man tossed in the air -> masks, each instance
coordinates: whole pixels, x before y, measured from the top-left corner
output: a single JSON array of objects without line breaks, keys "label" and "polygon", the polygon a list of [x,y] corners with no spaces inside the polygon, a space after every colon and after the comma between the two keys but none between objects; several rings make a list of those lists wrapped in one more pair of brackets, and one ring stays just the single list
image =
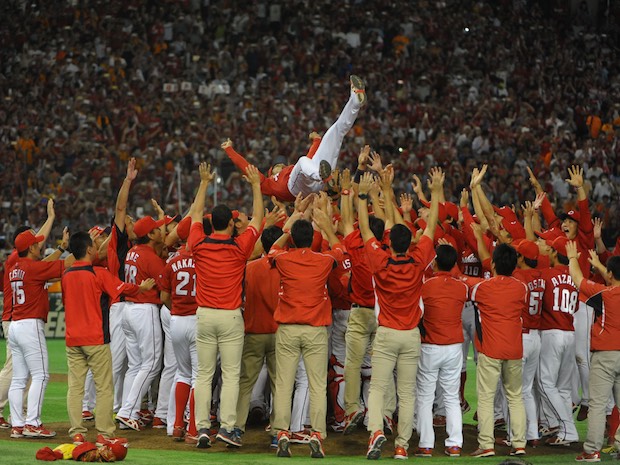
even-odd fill
[{"label": "man tossed in the air", "polygon": [[[312,193],[320,192],[336,166],[343,139],[352,127],[358,115],[360,108],[366,103],[365,84],[359,76],[350,75],[351,90],[350,97],[342,112],[336,121],[327,131],[322,139],[315,132],[310,135],[314,141],[307,155],[302,157],[293,165],[276,164],[271,168],[267,177],[259,173],[261,178],[261,190],[264,195],[274,196],[281,201],[293,201],[300,192],[304,197]],[[234,150],[232,141],[228,139],[221,146],[235,165],[244,173],[248,163],[244,157]]]}]

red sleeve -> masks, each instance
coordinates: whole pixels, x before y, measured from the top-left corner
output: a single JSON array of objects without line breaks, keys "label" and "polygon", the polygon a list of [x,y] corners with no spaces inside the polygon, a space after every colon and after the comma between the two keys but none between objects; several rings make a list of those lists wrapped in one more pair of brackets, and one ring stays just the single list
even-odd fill
[{"label": "red sleeve", "polygon": [[279,256],[287,252],[286,250],[279,246],[275,244],[273,244],[268,253],[268,258],[271,265],[272,266],[276,265],[275,264],[275,259]]},{"label": "red sleeve", "polygon": [[460,207],[463,215],[463,224],[462,231],[463,237],[466,243],[473,252],[474,250],[477,256],[477,249],[478,251],[477,242],[475,236],[471,228],[471,224],[475,222],[471,213],[467,207]]},{"label": "red sleeve", "polygon": [[321,247],[323,240],[322,234],[318,231],[314,229],[313,237],[313,241],[311,245],[311,250],[316,251],[314,252],[319,252],[321,251]]},{"label": "red sleeve", "polygon": [[171,293],[171,270],[172,268],[169,262],[165,267],[162,273],[158,278],[157,283],[159,289],[164,292]]},{"label": "red sleeve", "polygon": [[385,268],[387,261],[389,257],[389,252],[383,250],[381,243],[374,237],[373,237],[365,243],[365,249],[367,253],[368,264],[370,269],[373,273]]},{"label": "red sleeve", "polygon": [[435,250],[433,241],[427,236],[423,235],[420,239],[418,243],[412,253],[413,257],[419,262],[423,264],[425,268],[432,262],[435,257]]},{"label": "red sleeve", "polygon": [[336,243],[329,252],[327,250],[327,254],[331,256],[336,260],[337,264],[341,262],[346,257],[344,257],[346,250],[344,246],[340,243]]},{"label": "red sleeve", "polygon": [[468,287],[470,291],[478,284],[486,280],[482,278],[473,277],[465,275],[460,275],[460,280],[465,283]]},{"label": "red sleeve", "polygon": [[39,261],[32,263],[36,263],[36,267],[37,279],[40,279],[40,281],[45,281],[57,278],[61,278],[65,268],[64,265],[64,260],[57,260],[49,262]]},{"label": "red sleeve", "polygon": [[[244,157],[235,151],[233,147],[228,147],[224,150],[228,156],[235,165],[244,174],[249,163]],[[265,178],[263,174],[259,172],[260,180],[261,184]]]},{"label": "red sleeve", "polygon": [[547,196],[545,196],[542,203],[541,208],[542,213],[544,218],[547,223],[547,229],[557,226],[560,222],[559,218],[557,217],[549,200]]},{"label": "red sleeve", "polygon": [[127,283],[121,281],[107,270],[106,269],[97,267],[95,272],[102,286],[103,290],[112,300],[116,300],[121,294],[131,296],[136,296],[139,292],[139,285]]},{"label": "red sleeve", "polygon": [[191,250],[202,241],[206,237],[203,226],[202,222],[193,222],[191,227],[189,236],[187,241]]},{"label": "red sleeve", "polygon": [[605,285],[599,284],[587,279],[583,279],[579,288],[580,291],[588,297],[590,297],[608,288]]},{"label": "red sleeve", "polygon": [[595,244],[592,219],[587,198],[581,201],[578,201],[579,219],[579,241],[585,249],[593,249]]},{"label": "red sleeve", "polygon": [[252,226],[248,226],[244,232],[239,236],[235,240],[243,252],[247,260],[251,255],[255,245],[259,237],[258,231]]},{"label": "red sleeve", "polygon": [[486,272],[491,273],[491,258],[488,258],[482,261],[482,268],[483,272]]},{"label": "red sleeve", "polygon": [[322,138],[318,137],[313,139],[312,144],[307,154],[307,158],[308,158],[312,159],[316,152],[321,142]]}]

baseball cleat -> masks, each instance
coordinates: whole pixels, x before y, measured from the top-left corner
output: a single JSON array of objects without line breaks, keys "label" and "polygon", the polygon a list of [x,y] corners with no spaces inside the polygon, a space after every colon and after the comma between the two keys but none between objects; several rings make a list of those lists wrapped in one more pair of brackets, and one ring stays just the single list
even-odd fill
[{"label": "baseball cleat", "polygon": [[350,82],[352,91],[357,95],[358,101],[361,106],[365,105],[367,100],[365,90],[365,84],[363,80],[359,76],[355,75],[350,75]]}]

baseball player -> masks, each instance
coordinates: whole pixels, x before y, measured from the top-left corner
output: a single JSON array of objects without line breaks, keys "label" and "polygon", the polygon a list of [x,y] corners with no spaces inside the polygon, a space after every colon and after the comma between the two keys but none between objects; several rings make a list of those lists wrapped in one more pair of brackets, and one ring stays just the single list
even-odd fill
[{"label": "baseball player", "polygon": [[232,236],[235,226],[230,208],[220,205],[213,209],[211,219],[213,233],[206,237],[202,223],[207,186],[214,176],[207,164],[202,162],[199,169],[201,181],[193,204],[190,210],[192,221],[188,243],[193,255],[197,279],[196,292],[197,308],[196,342],[198,357],[198,368],[196,383],[201,388],[195,391],[196,417],[198,432],[197,448],[208,448],[212,445],[209,433],[211,422],[209,410],[212,396],[211,385],[219,352],[221,361],[222,383],[220,402],[220,413],[221,425],[216,439],[235,447],[242,446],[241,432],[235,428],[242,352],[244,337],[244,325],[240,308],[242,301],[242,286],[246,263],[253,251],[264,215],[263,203],[258,170],[250,164],[246,169],[246,180],[252,185],[253,201],[252,219],[245,231],[236,237]]},{"label": "baseball player", "polygon": [[436,248],[436,256],[433,267],[435,271],[434,276],[423,282],[421,298],[424,310],[421,352],[417,376],[417,430],[420,435],[419,446],[414,455],[421,457],[431,457],[435,440],[433,425],[433,401],[437,380],[441,386],[446,413],[446,427],[448,435],[445,442],[445,454],[452,457],[460,456],[463,442],[462,431],[462,416],[459,397],[459,388],[461,376],[463,335],[461,317],[463,306],[468,297],[468,289],[466,284],[451,276],[451,271],[456,264],[458,253],[454,247],[447,245],[441,245]]},{"label": "baseball player", "polygon": [[[432,261],[435,255],[433,241],[438,215],[439,195],[443,188],[443,171],[433,168],[429,185],[432,195],[428,226],[412,252],[408,252],[411,245],[412,232],[403,224],[396,224],[390,229],[390,251],[384,249],[369,227],[367,204],[368,194],[373,181],[371,173],[365,173],[359,184],[358,203],[359,225],[368,258],[368,262],[374,278],[378,312],[378,327],[373,345],[372,360],[373,371],[370,385],[368,415],[368,429],[370,436],[367,453],[367,459],[379,459],[382,447],[386,440],[383,429],[385,397],[393,380],[395,368],[397,375],[396,387],[399,401],[399,416],[398,431],[395,441],[394,458],[407,459],[408,442],[412,434],[415,403],[415,382],[420,350],[420,332],[418,328],[422,312],[419,304],[424,270]],[[385,202],[386,208],[392,209],[392,196],[388,195]]]},{"label": "baseball player", "polygon": [[[197,366],[197,358],[195,337],[196,317],[196,275],[192,254],[182,245],[174,255],[167,262],[163,272],[157,282],[161,290],[161,300],[170,309],[170,335],[176,361],[175,404],[174,408],[175,416],[172,435],[174,440],[179,441],[185,440],[187,444],[197,444],[197,434],[194,411],[194,389]],[[176,226],[176,234],[183,243],[188,239],[191,222],[191,218],[187,217]],[[184,423],[184,416],[188,402],[190,417],[186,430]]]},{"label": "baseball player", "polygon": [[[344,137],[353,126],[362,105],[366,103],[365,85],[361,78],[352,74],[350,78],[351,88],[350,97],[342,112],[335,123],[328,129],[322,139],[313,136],[313,145],[308,155],[300,158],[295,165],[286,166],[279,164],[271,168],[268,178],[259,173],[262,193],[269,196],[274,195],[279,201],[293,201],[300,192],[304,197],[314,192],[322,191],[326,181],[337,164],[341,145]],[[221,145],[231,160],[244,173],[249,163],[231,147],[233,142],[229,139]]]},{"label": "baseball player", "polygon": [[[72,255],[65,260],[46,262],[40,260],[45,237],[35,235],[31,229],[19,234],[15,240],[15,248],[18,254],[16,262],[9,270],[8,275],[12,292],[12,320],[8,335],[13,361],[13,375],[9,393],[12,423],[11,438],[30,437],[54,437],[56,433],[45,428],[41,423],[40,417],[44,394],[49,377],[47,348],[44,332],[44,327],[49,310],[49,302],[45,286],[47,280],[60,278],[65,267],[70,265],[73,261]],[[28,395],[28,403],[26,419],[23,414],[23,397],[29,375],[32,379]],[[68,233],[65,228],[63,241],[66,246]]]},{"label": "baseball player", "polygon": [[108,322],[109,300],[121,294],[134,295],[151,289],[155,283],[153,279],[143,280],[140,285],[124,283],[104,268],[92,266],[93,260],[97,259],[97,248],[87,232],[77,232],[71,236],[69,246],[77,260],[62,275],[62,298],[65,311],[66,333],[66,348],[68,368],[68,382],[67,405],[71,427],[69,431],[75,442],[84,442],[87,430],[83,425],[81,412],[85,381],[87,370],[92,373],[96,391],[97,405],[96,427],[98,432],[97,442],[107,444],[111,442],[122,442],[127,440],[114,438],[115,425],[113,419],[113,393],[112,360],[109,348],[110,335]]},{"label": "baseball player", "polygon": [[[161,324],[159,320],[159,308],[161,304],[159,289],[154,288],[136,296],[127,296],[123,313],[123,330],[126,340],[128,366],[123,389],[123,405],[117,415],[117,420],[127,428],[139,431],[142,427],[139,418],[140,403],[151,383],[159,373],[161,366],[161,358],[163,345]],[[135,223],[133,231],[136,237],[136,245],[130,249],[126,256],[124,265],[125,275],[125,282],[135,284],[149,278],[157,279],[162,273],[164,268],[164,262],[156,253],[155,248],[163,243],[165,220],[161,214],[161,219],[156,220],[149,216],[142,218]]]},{"label": "baseball player", "polygon": [[[3,418],[3,411],[8,401],[8,394],[12,378],[12,355],[8,335],[11,322],[12,312],[12,291],[10,281],[8,276],[8,272],[16,262],[18,258],[17,250],[13,249],[11,253],[7,258],[4,264],[3,281],[3,304],[2,323],[3,333],[6,340],[6,356],[5,363],[0,373],[0,428],[4,429],[11,427],[10,423]],[[36,234],[43,237],[47,240],[55,218],[55,212],[53,206],[53,200],[49,199],[47,205],[47,219]],[[13,244],[19,234],[30,229],[28,226],[21,226],[16,229],[13,238]],[[62,252],[58,250],[44,261],[57,260]]]},{"label": "baseball player", "polygon": [[571,381],[575,367],[575,339],[573,321],[573,315],[578,308],[578,292],[569,272],[566,244],[568,240],[564,235],[546,243],[551,247],[550,261],[553,267],[542,270],[542,276],[545,282],[541,320],[541,351],[539,373],[539,380],[541,387],[541,396],[551,409],[553,416],[548,419],[550,429],[557,433],[546,440],[546,444],[554,446],[566,445],[579,440],[572,414]]}]

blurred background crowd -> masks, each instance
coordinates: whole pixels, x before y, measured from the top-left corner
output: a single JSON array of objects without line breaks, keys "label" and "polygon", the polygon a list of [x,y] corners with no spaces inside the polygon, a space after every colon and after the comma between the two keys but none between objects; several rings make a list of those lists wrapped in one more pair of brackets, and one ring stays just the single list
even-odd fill
[{"label": "blurred background crowd", "polygon": [[473,166],[489,163],[485,189],[496,205],[518,205],[535,197],[527,178],[526,165],[533,169],[559,211],[570,206],[573,195],[565,182],[567,165],[577,163],[584,167],[593,213],[605,219],[604,240],[611,246],[619,232],[620,138],[620,6],[609,1],[517,0],[472,1],[378,0],[182,0],[5,0],[0,4],[0,246],[6,249],[15,227],[25,222],[39,226],[45,218],[47,197],[56,201],[56,237],[65,224],[76,230],[111,222],[116,194],[130,157],[137,157],[140,171],[130,193],[131,214],[151,214],[150,198],[155,198],[169,214],[188,208],[199,180],[195,166],[204,158],[216,164],[221,181],[209,197],[241,209],[250,204],[249,190],[219,146],[229,136],[237,150],[264,171],[275,162],[293,163],[309,149],[308,133],[325,132],[348,98],[351,72],[366,79],[369,101],[343,145],[340,166],[354,168],[361,145],[369,144],[396,167],[396,189],[411,191],[411,174],[423,175],[435,164],[447,170],[446,195],[456,202]]}]

